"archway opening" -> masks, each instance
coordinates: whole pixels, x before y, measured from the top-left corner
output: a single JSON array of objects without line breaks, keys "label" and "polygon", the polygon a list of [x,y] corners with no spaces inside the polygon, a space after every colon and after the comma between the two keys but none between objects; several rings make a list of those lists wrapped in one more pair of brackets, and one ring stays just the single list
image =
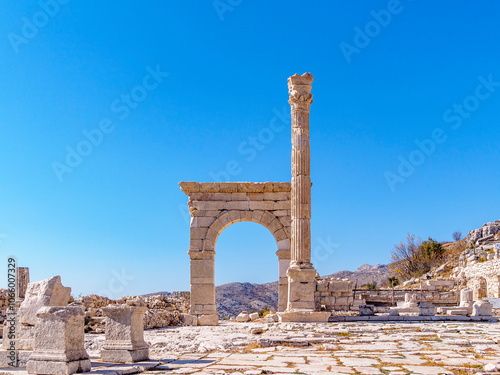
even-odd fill
[{"label": "archway opening", "polygon": [[220,319],[238,315],[242,311],[253,311],[258,312],[270,308],[274,310],[278,309],[278,257],[276,256],[277,244],[272,234],[263,225],[252,222],[239,222],[231,225],[223,230],[216,241],[215,272],[216,298],[217,309]]}]

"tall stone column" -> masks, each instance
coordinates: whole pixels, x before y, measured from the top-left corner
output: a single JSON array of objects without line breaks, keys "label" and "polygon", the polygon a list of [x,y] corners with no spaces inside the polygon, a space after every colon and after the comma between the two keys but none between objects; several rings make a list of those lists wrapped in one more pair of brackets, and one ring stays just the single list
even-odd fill
[{"label": "tall stone column", "polygon": [[291,213],[292,217],[291,228],[291,262],[287,274],[289,282],[289,294],[287,311],[315,311],[314,294],[316,287],[315,279],[316,271],[311,264],[311,231],[310,227],[311,211],[311,194],[310,161],[309,113],[312,100],[311,87],[314,77],[309,72],[300,76],[296,74],[288,78],[289,100],[291,107],[292,131],[292,172],[291,195]]}]

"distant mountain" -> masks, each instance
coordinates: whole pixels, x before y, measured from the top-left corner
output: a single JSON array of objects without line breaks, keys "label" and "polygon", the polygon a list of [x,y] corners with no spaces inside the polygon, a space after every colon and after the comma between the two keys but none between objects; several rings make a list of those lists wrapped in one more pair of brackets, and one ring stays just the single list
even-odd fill
[{"label": "distant mountain", "polygon": [[353,284],[358,286],[375,281],[376,281],[379,287],[387,283],[387,278],[392,276],[392,273],[388,265],[377,264],[373,266],[368,264],[363,264],[354,271],[339,271],[329,275],[323,277],[338,278],[346,278],[353,282]]}]

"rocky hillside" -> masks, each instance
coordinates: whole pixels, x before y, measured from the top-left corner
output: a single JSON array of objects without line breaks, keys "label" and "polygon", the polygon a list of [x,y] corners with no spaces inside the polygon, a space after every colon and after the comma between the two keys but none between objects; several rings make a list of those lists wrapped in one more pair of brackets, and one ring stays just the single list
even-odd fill
[{"label": "rocky hillside", "polygon": [[466,239],[467,242],[474,245],[479,245],[490,240],[494,240],[496,235],[497,237],[500,232],[500,220],[496,220],[495,222],[486,223],[480,228],[470,231]]},{"label": "rocky hillside", "polygon": [[242,311],[258,311],[267,307],[277,310],[278,301],[278,282],[274,282],[263,284],[242,283],[234,282],[235,283],[224,284],[216,287],[216,304],[218,313],[220,318],[227,317],[236,316]]},{"label": "rocky hillside", "polygon": [[364,264],[354,271],[339,271],[334,273],[330,275],[326,275],[325,277],[334,278],[346,278],[353,282],[353,286],[357,284],[358,288],[362,285],[376,281],[378,286],[384,286],[387,282],[387,278],[392,276],[392,272],[387,265],[378,264],[373,266],[368,264]]}]

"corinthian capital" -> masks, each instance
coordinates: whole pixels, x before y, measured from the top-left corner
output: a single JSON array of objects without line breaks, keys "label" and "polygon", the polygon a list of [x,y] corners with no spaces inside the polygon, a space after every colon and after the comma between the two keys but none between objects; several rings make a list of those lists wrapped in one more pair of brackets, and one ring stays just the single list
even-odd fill
[{"label": "corinthian capital", "polygon": [[310,105],[313,101],[311,91],[311,85],[314,79],[313,75],[310,73],[305,73],[301,76],[296,73],[292,76],[288,78],[289,98],[289,102],[292,108],[292,110],[296,109],[309,110]]}]

